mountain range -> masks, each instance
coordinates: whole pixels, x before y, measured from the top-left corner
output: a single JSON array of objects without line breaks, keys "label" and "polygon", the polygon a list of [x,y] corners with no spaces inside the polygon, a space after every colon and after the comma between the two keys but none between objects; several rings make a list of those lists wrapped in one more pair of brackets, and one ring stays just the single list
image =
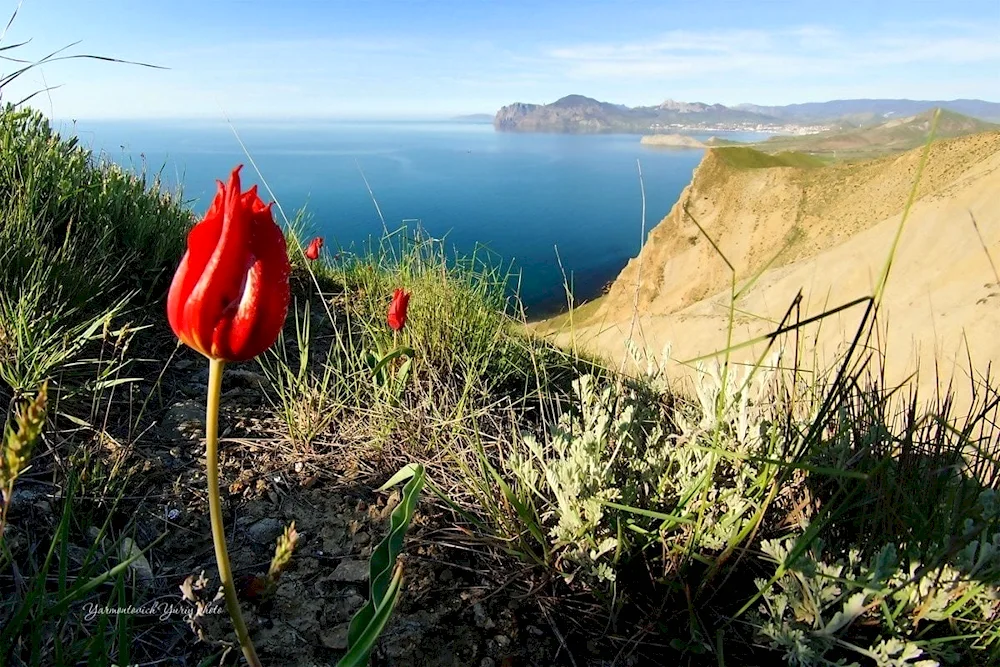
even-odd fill
[{"label": "mountain range", "polygon": [[1000,104],[981,100],[926,101],[880,99],[835,100],[827,102],[769,106],[746,104],[734,106],[667,100],[655,106],[628,107],[574,94],[569,95],[549,104],[516,103],[502,107],[494,117],[493,122],[495,129],[503,131],[584,133],[646,133],[676,129],[720,128],[749,129],[794,125],[800,126],[821,124],[846,128],[881,123],[895,116],[912,116],[938,107],[984,120],[1000,120]]}]

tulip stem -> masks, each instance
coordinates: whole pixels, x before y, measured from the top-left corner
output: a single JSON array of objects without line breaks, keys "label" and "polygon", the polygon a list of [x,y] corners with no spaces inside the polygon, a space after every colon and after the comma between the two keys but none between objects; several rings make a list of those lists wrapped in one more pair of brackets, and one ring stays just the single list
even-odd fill
[{"label": "tulip stem", "polygon": [[228,612],[232,619],[239,642],[246,660],[251,667],[262,667],[257,655],[241,613],[227,550],[220,498],[218,459],[218,427],[220,399],[223,373],[225,361],[216,359],[209,359],[210,366],[206,418],[206,444],[207,478],[211,526],[218,568]]}]

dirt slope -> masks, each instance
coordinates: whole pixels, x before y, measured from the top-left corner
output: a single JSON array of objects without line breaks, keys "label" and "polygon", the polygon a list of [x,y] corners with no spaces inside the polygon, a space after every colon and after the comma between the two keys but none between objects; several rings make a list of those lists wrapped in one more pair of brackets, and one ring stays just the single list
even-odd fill
[{"label": "dirt slope", "polygon": [[[868,162],[815,168],[734,166],[754,163],[718,148],[709,152],[671,212],[651,233],[639,257],[630,261],[599,306],[553,335],[560,343],[581,345],[616,361],[623,358],[630,333],[635,343],[656,356],[669,343],[673,362],[688,360],[726,347],[732,272],[691,220],[694,216],[735,268],[738,286],[761,274],[737,303],[733,344],[769,332],[801,288],[804,296],[803,318],[871,292],[890,249],[919,165],[920,150]],[[966,339],[976,368],[984,370],[988,361],[1000,360],[1000,288],[969,215],[974,215],[989,253],[1000,264],[1000,133],[992,132],[935,143],[895,257],[881,318],[887,325],[888,368],[891,379],[902,379],[919,361],[925,372],[920,382],[928,390],[934,383],[932,361],[938,360],[945,375],[966,366]],[[810,329],[820,361],[832,359],[841,342],[856,329],[862,308],[853,308]],[[746,359],[760,348],[742,350],[735,358]]]}]

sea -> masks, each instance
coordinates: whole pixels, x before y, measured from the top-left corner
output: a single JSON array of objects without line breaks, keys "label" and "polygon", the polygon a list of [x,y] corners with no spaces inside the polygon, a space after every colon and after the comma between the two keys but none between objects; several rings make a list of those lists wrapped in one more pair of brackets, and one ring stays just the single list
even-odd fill
[{"label": "sea", "polygon": [[[157,173],[170,189],[179,189],[197,213],[203,213],[215,192],[215,179],[225,179],[236,164],[244,164],[244,184],[267,182],[261,196],[278,201],[289,219],[303,210],[311,233],[325,237],[329,252],[362,253],[382,236],[384,227],[441,239],[451,255],[475,256],[502,270],[513,270],[510,289],[517,291],[530,317],[542,317],[566,310],[568,284],[577,303],[597,297],[639,250],[646,234],[669,212],[702,157],[703,150],[644,147],[636,135],[595,135],[497,132],[489,123],[454,122],[242,121],[227,122],[147,120],[143,121],[80,121],[55,125],[65,134],[76,134],[83,145],[126,167]],[[691,134],[703,140],[712,135],[747,141],[761,138],[760,133]]]}]

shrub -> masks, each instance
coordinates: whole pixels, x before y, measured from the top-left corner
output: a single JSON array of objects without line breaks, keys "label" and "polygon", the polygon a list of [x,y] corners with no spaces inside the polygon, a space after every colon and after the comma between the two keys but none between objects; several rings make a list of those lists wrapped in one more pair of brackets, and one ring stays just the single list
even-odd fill
[{"label": "shrub", "polygon": [[185,246],[185,235],[192,218],[177,196],[165,192],[157,176],[148,182],[145,174],[132,174],[112,162],[95,157],[73,137],[60,137],[38,111],[8,107],[0,111],[0,198],[5,202],[0,212],[0,288],[6,293],[29,280],[44,280],[50,296],[73,307],[102,308],[114,303],[121,294],[137,292],[147,297],[158,298]]},{"label": "shrub", "polygon": [[774,463],[783,457],[796,425],[780,418],[798,409],[783,395],[781,377],[776,371],[738,374],[704,366],[694,399],[667,394],[663,376],[658,370],[637,379],[598,380],[586,375],[574,382],[575,402],[547,430],[544,440],[528,434],[504,459],[503,469],[513,480],[520,502],[533,505],[551,540],[552,560],[569,578],[580,574],[610,595],[618,563],[653,553],[664,571],[674,577],[691,557],[708,562],[741,544],[760,521],[780,467]]}]

